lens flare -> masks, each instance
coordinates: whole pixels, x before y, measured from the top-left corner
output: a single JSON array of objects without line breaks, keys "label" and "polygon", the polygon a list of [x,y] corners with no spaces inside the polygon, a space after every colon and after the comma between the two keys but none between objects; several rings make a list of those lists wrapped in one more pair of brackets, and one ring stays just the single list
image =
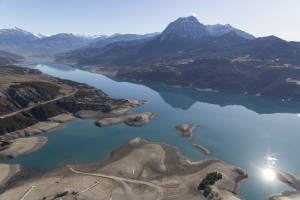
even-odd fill
[{"label": "lens flare", "polygon": [[265,180],[270,181],[274,180],[276,179],[276,175],[274,171],[270,168],[265,168],[263,169],[262,170],[262,176],[263,176]]}]

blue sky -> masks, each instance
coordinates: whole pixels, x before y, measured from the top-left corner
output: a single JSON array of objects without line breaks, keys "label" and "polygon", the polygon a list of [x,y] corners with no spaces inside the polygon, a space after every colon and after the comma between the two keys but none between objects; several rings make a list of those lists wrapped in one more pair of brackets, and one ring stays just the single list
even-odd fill
[{"label": "blue sky", "polygon": [[36,33],[58,33],[62,32],[80,34],[87,34],[91,35],[98,34],[129,33],[140,33],[161,32],[170,22],[175,20],[179,17],[195,15],[199,21],[205,24],[230,24],[235,27],[255,35],[256,37],[271,35],[275,35],[284,39],[289,40],[300,41],[300,0],[104,0],[0,0],[0,28],[7,28],[18,27]]}]

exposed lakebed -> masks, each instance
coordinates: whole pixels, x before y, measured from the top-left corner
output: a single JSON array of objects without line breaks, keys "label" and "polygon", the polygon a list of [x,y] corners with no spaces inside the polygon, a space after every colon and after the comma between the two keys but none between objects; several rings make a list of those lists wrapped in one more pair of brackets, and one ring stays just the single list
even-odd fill
[{"label": "exposed lakebed", "polygon": [[[132,113],[147,112],[156,112],[155,117],[150,123],[139,127],[133,127],[122,124],[101,128],[94,125],[95,120],[88,120],[78,119],[67,124],[67,128],[43,135],[48,137],[48,143],[41,150],[30,154],[4,163],[20,163],[24,168],[44,171],[48,171],[67,163],[85,163],[98,161],[105,158],[111,150],[132,138],[141,137],[153,142],[164,142],[179,148],[184,155],[195,161],[202,159],[215,157],[244,169],[249,173],[250,178],[243,182],[238,194],[246,199],[265,199],[268,195],[276,193],[288,188],[278,181],[269,182],[262,177],[261,169],[269,165],[294,174],[299,177],[300,173],[298,168],[300,160],[293,157],[300,151],[300,147],[297,142],[300,138],[298,134],[300,127],[300,116],[296,113],[300,113],[300,103],[284,102],[278,100],[264,99],[253,96],[206,92],[192,90],[180,88],[173,88],[157,85],[144,85],[118,81],[110,79],[102,75],[86,72],[66,65],[46,64],[28,67],[36,68],[50,75],[85,83],[100,89],[112,97],[147,100],[146,104],[135,109]],[[182,139],[174,127],[182,123],[201,124],[203,128],[198,128],[193,131],[194,137],[190,140]],[[192,146],[192,142],[204,146],[212,153],[208,156],[202,155],[199,150]],[[277,159],[270,162],[269,157]]]}]

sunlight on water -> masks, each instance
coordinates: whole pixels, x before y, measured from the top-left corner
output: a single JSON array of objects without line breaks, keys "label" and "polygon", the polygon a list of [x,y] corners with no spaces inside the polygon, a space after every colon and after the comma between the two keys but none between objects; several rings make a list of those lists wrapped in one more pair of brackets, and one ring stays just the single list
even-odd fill
[{"label": "sunlight on water", "polygon": [[272,157],[269,155],[265,157],[265,159],[267,162],[267,167],[265,167],[259,170],[261,170],[261,175],[263,179],[269,182],[271,181],[273,182],[276,178],[276,174],[272,168],[272,167],[276,166],[275,165],[278,160],[277,158],[273,157]]},{"label": "sunlight on water", "polygon": [[264,179],[268,181],[272,181],[276,179],[276,175],[274,171],[270,168],[266,168],[262,169],[262,175]]},{"label": "sunlight on water", "polygon": [[300,114],[297,114],[298,117],[300,117]]}]

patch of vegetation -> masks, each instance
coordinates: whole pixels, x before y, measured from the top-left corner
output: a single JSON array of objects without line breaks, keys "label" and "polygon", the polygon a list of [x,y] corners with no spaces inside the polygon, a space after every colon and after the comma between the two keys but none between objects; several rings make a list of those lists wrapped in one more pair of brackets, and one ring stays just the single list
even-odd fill
[{"label": "patch of vegetation", "polygon": [[40,121],[45,121],[49,118],[53,117],[62,113],[62,111],[59,107],[52,103],[47,103],[49,104],[45,104],[37,106],[31,109],[30,111],[33,116]]},{"label": "patch of vegetation", "polygon": [[210,186],[210,185],[214,185],[216,181],[220,180],[221,178],[222,180],[222,175],[221,173],[213,172],[208,174],[207,175],[201,182],[198,187],[199,192],[200,191],[203,190],[204,192],[204,196],[206,197],[210,194],[212,190]]},{"label": "patch of vegetation", "polygon": [[4,135],[5,133],[10,132],[16,131],[33,125],[38,122],[38,120],[34,118],[26,117],[20,114],[16,114],[18,115],[11,116],[3,119],[0,119],[0,135]]},{"label": "patch of vegetation", "polygon": [[56,194],[54,198],[53,199],[65,196],[68,194],[68,191],[66,191]]},{"label": "patch of vegetation", "polygon": [[11,143],[12,142],[6,139],[1,143],[0,147],[3,148],[4,148],[10,145]]},{"label": "patch of vegetation", "polygon": [[60,94],[59,91],[61,88],[58,86],[54,84],[47,82],[23,82],[17,85],[13,85],[9,87],[13,88],[16,89],[16,90],[26,88],[35,88],[40,94],[40,96],[44,96],[46,97],[50,96],[52,98]]},{"label": "patch of vegetation", "polygon": [[84,102],[78,102],[75,98],[71,98],[67,100],[65,100],[57,101],[57,106],[69,112],[75,112],[83,110],[100,110],[104,112],[108,112],[111,111],[113,106],[111,106],[108,102],[103,104],[100,102],[92,104],[91,104]]}]

